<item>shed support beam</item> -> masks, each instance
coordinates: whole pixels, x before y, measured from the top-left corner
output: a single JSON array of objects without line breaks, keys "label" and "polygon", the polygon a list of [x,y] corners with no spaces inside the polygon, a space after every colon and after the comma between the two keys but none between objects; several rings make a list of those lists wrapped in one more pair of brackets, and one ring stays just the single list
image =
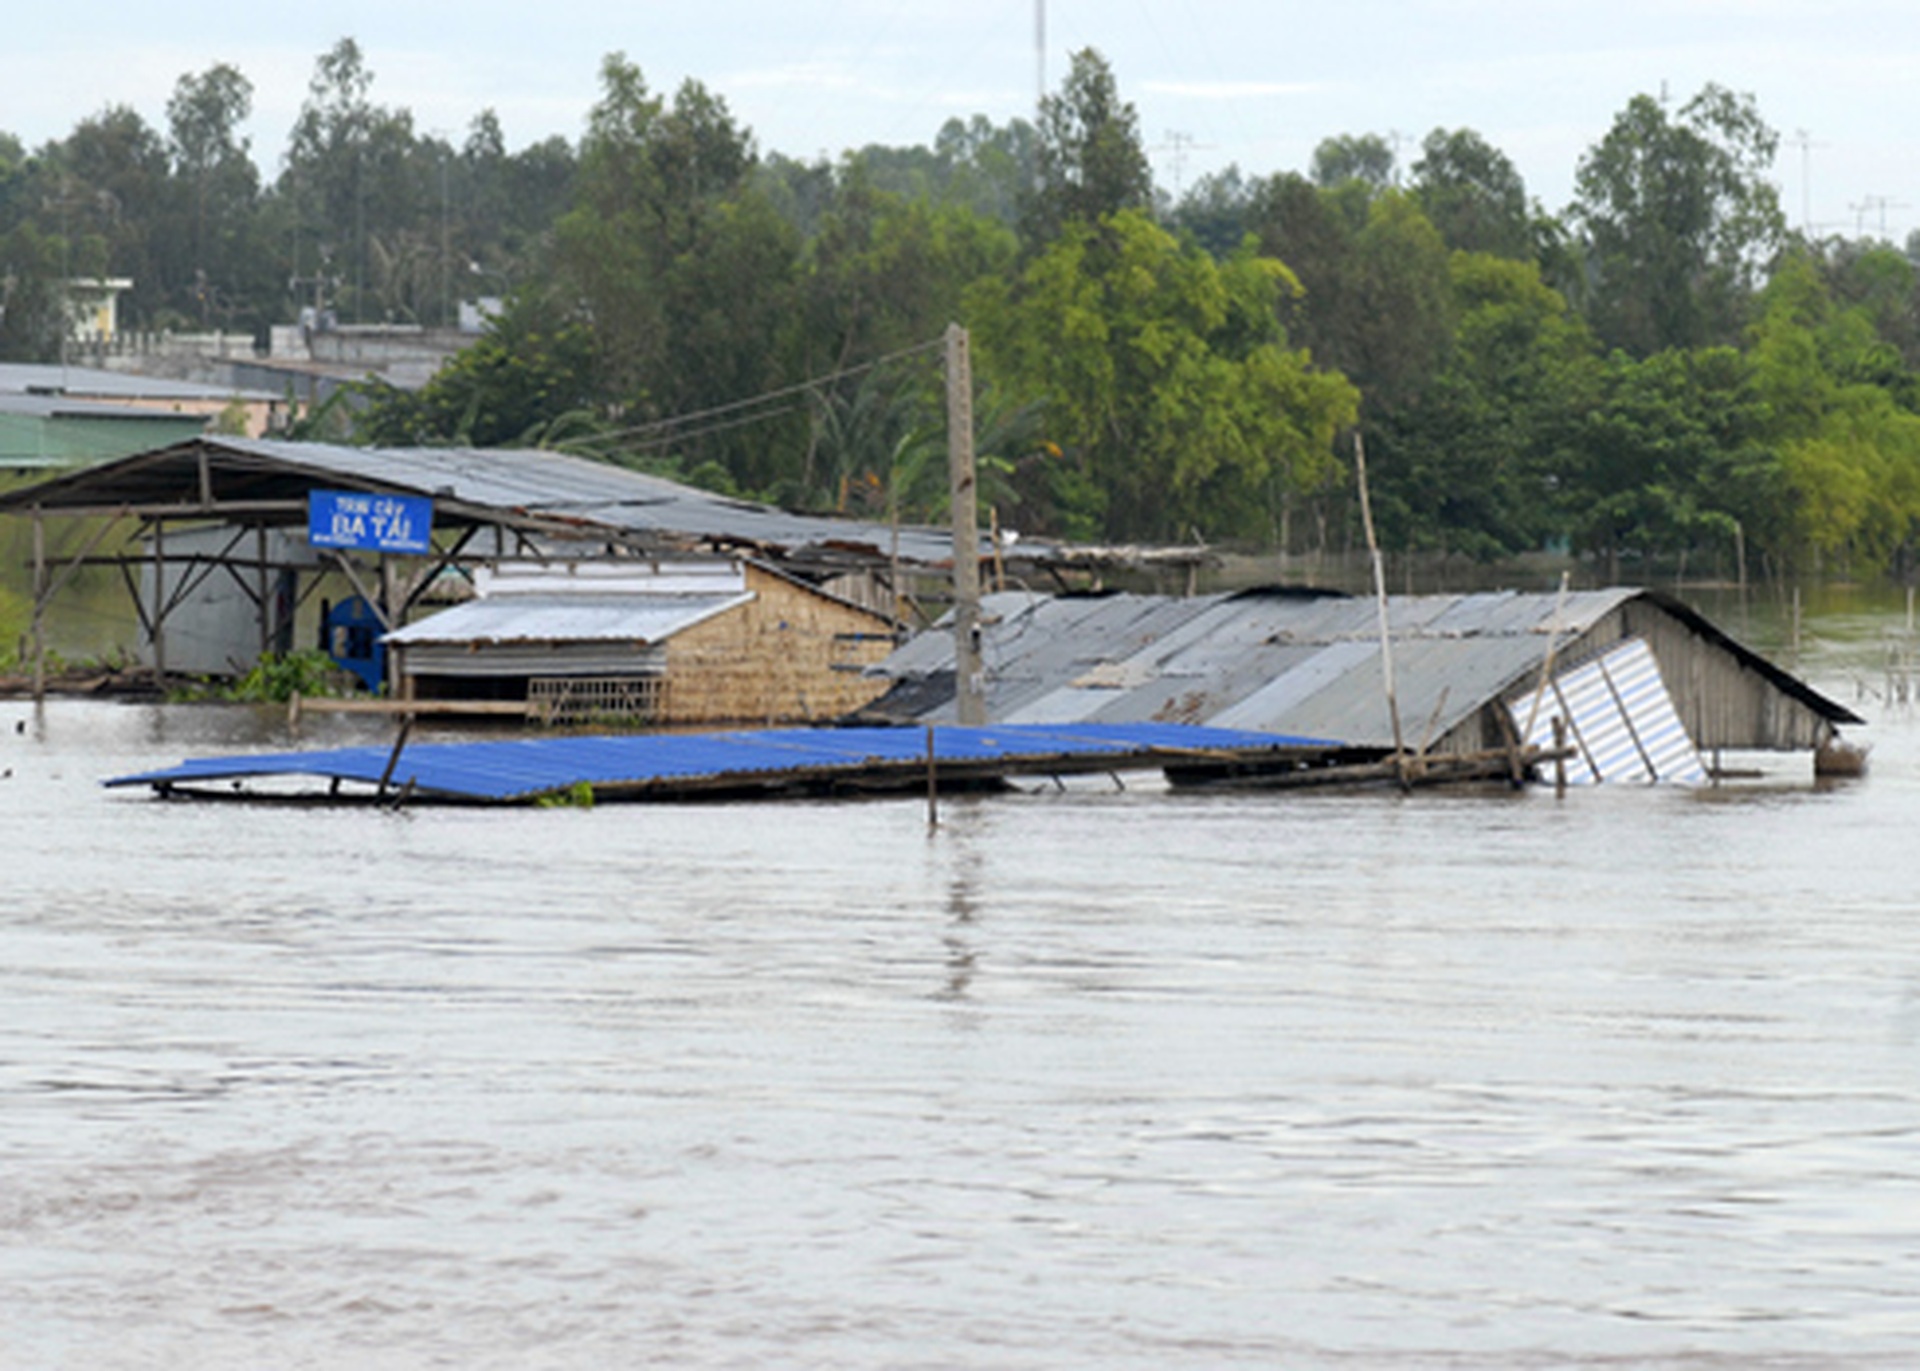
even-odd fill
[{"label": "shed support beam", "polygon": [[154,675],[156,686],[164,681],[166,673],[165,650],[165,619],[168,609],[165,586],[164,521],[155,521],[153,525],[154,575],[154,599],[149,631],[153,651]]},{"label": "shed support beam", "polygon": [[268,551],[268,529],[263,523],[254,526],[257,558],[256,575],[256,602],[260,655],[264,659],[271,650],[273,641],[272,604],[269,592]]},{"label": "shed support beam", "polygon": [[36,505],[32,514],[33,602],[31,629],[33,668],[33,697],[36,706],[43,705],[45,696],[45,658],[44,619],[48,596],[46,567],[44,518],[40,507]]}]

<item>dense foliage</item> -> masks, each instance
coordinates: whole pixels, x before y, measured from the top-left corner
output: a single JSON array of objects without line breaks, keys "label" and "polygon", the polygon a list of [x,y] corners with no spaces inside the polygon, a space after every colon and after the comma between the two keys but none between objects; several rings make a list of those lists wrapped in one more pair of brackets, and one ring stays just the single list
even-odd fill
[{"label": "dense foliage", "polygon": [[1908,254],[1873,239],[1811,241],[1788,231],[1769,175],[1778,140],[1750,99],[1711,84],[1683,105],[1633,96],[1576,167],[1574,203],[1552,213],[1531,199],[1511,160],[1471,129],[1434,129],[1404,169],[1392,141],[1368,132],[1326,138],[1303,172],[1226,169],[1172,202],[1155,189],[1134,110],[1100,54],[1083,51],[1031,122],[952,121],[924,148],[869,147],[810,164],[760,150],[720,96],[691,80],[666,97],[621,53],[607,56],[584,135],[509,151],[497,117],[483,110],[458,144],[373,99],[374,74],[347,38],[320,56],[277,175],[263,179],[239,130],[251,108],[251,82],[225,63],[180,78],[161,129],[115,105],[38,150],[0,132],[0,357],[46,360],[62,349],[65,281],[103,275],[130,277],[129,328],[255,332],[301,317],[446,326],[466,299],[504,295],[504,309],[420,392],[371,387],[366,405],[310,418],[312,430],[369,442],[564,446],[795,506],[936,517],[945,494],[939,338],[952,320],[973,334],[983,488],[1006,526],[1102,540],[1239,540],[1256,547],[1343,542],[1351,536],[1350,435],[1364,435],[1382,536],[1391,546],[1488,558],[1563,547],[1616,574],[1635,560],[1784,572],[1911,568],[1920,513],[1920,293]]}]

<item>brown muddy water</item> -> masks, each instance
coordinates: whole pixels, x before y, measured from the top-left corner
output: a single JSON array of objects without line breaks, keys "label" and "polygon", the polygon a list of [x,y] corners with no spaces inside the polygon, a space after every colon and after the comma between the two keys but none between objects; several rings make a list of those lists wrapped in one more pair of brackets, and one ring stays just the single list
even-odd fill
[{"label": "brown muddy water", "polygon": [[[1878,609],[1816,620],[1802,665],[1819,685],[1873,717],[1869,778],[1818,789],[1805,758],[1767,759],[1768,778],[1714,791],[1598,789],[1568,796],[1192,796],[1098,784],[948,805],[935,831],[915,801],[573,810],[317,810],[161,803],[98,781],[191,756],[289,744],[276,719],[239,709],[0,701],[0,1366],[97,1368],[1490,1366],[1907,1367],[1920,1347],[1920,721],[1881,702],[1880,636],[1898,617]],[[310,727],[316,746],[375,735]]]}]

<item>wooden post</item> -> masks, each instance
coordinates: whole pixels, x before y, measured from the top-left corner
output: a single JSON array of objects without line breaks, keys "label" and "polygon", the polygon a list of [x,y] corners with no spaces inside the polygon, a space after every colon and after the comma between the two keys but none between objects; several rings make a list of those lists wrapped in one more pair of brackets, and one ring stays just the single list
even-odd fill
[{"label": "wooden post", "polygon": [[165,575],[164,519],[156,519],[153,524],[154,566],[154,602],[150,631],[154,662],[153,671],[156,686],[163,688],[166,674],[165,621],[167,602]]},{"label": "wooden post", "polygon": [[933,726],[929,725],[926,729],[926,765],[928,824],[930,828],[938,826],[935,732]]},{"label": "wooden post", "polygon": [[1362,436],[1356,428],[1354,435],[1357,480],[1364,531],[1370,554],[1379,625],[1383,683],[1393,736],[1397,776],[1403,789],[1408,788],[1410,780],[1395,687],[1391,648],[1390,621],[1384,569],[1372,519]]},{"label": "wooden post", "polygon": [[33,605],[31,623],[33,663],[33,697],[36,707],[45,703],[45,636],[44,623],[47,594],[44,521],[41,509],[36,504],[32,517],[33,577]]},{"label": "wooden post", "polygon": [[1536,690],[1532,700],[1523,734],[1523,741],[1532,736],[1541,702],[1551,682],[1570,584],[1570,574],[1563,570],[1556,599],[1553,618],[1549,627],[1549,637]]},{"label": "wooden post", "polygon": [[1556,714],[1552,720],[1552,730],[1555,751],[1554,766],[1556,798],[1564,798],[1567,785],[1566,762],[1565,756],[1567,732],[1565,717]]},{"label": "wooden post", "polygon": [[413,714],[405,714],[402,719],[394,744],[379,782],[376,799],[381,801],[385,800],[390,786],[391,780],[411,733],[414,721]]},{"label": "wooden post", "polygon": [[972,390],[967,331],[957,324],[950,324],[946,333],[948,444],[953,555],[954,624],[956,675],[956,707],[959,724],[979,727],[986,723],[985,686],[980,637],[980,590],[977,499],[972,411]]},{"label": "wooden post", "polygon": [[268,554],[269,540],[267,525],[263,522],[255,527],[256,560],[256,588],[260,654],[263,660],[272,649],[272,599],[269,588]]}]

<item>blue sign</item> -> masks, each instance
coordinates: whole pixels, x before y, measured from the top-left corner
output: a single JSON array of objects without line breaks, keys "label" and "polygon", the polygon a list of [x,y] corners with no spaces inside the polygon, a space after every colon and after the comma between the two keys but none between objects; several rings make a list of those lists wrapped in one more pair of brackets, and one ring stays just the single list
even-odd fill
[{"label": "blue sign", "polygon": [[424,554],[431,551],[432,500],[425,498],[352,492],[310,491],[308,541],[314,547],[351,548],[383,552]]}]

